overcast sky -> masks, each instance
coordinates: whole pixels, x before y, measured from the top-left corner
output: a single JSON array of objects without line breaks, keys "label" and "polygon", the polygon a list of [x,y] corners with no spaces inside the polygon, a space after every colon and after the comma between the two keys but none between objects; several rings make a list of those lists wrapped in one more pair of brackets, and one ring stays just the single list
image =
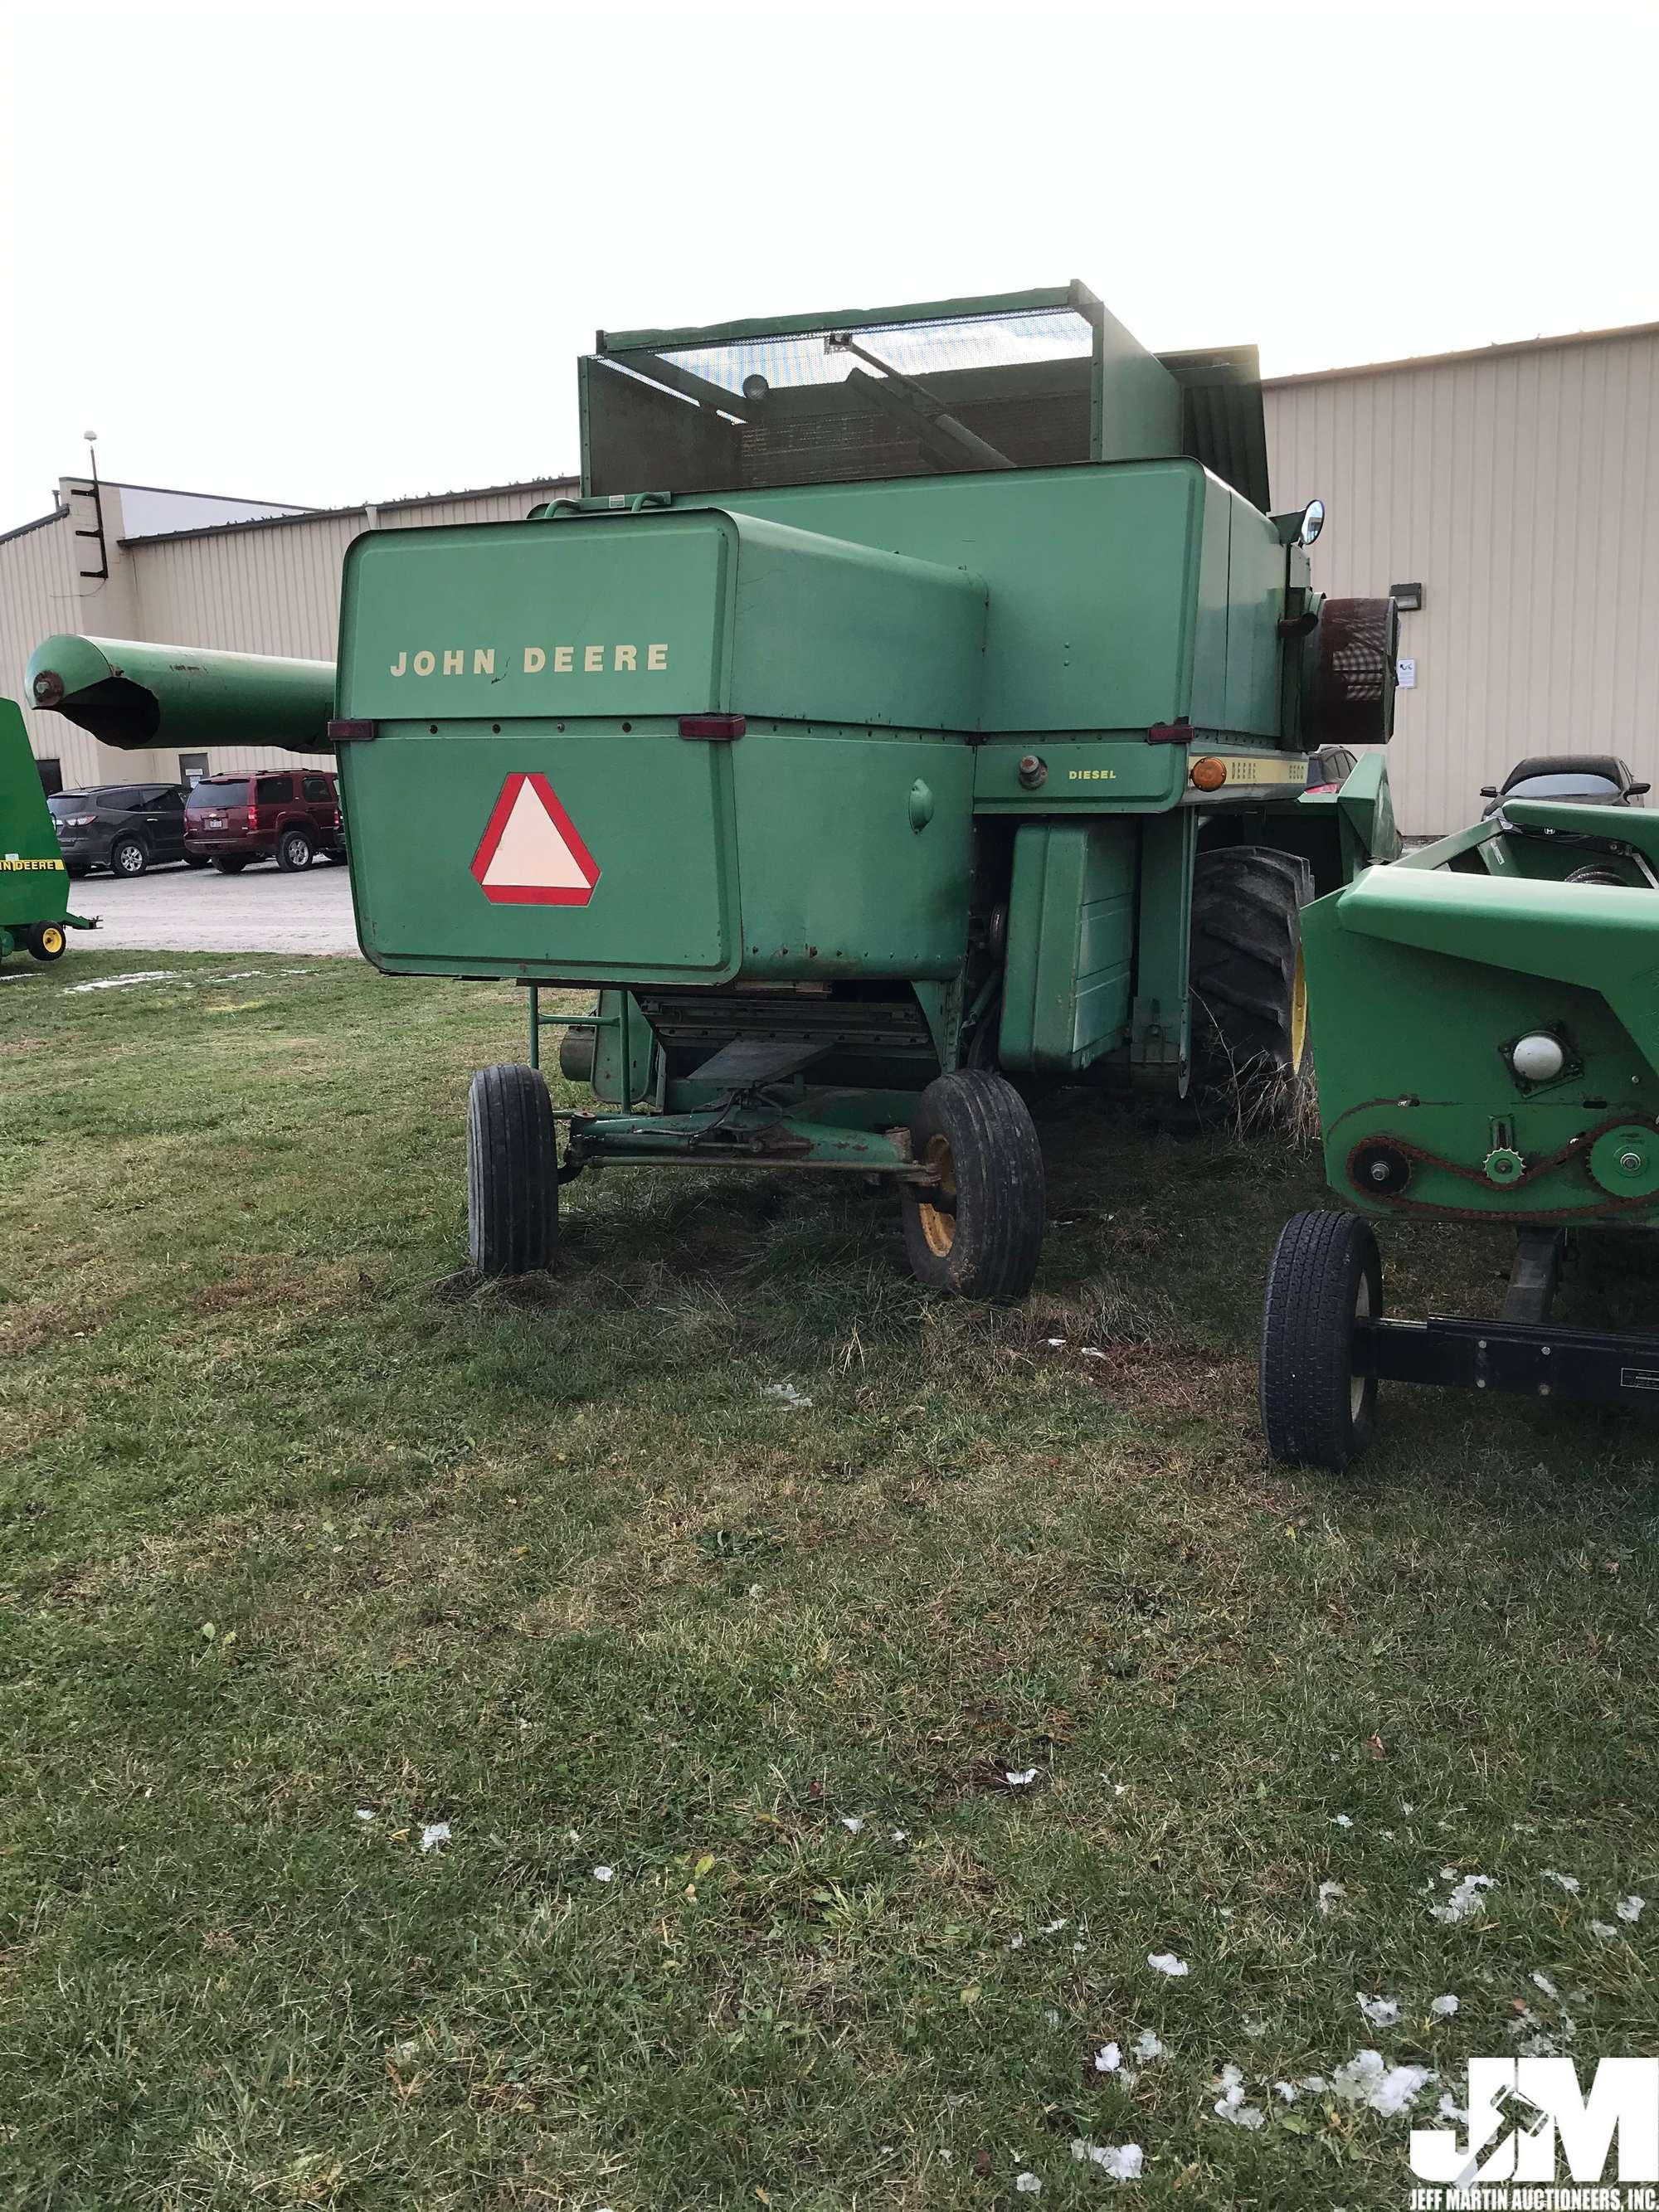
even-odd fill
[{"label": "overcast sky", "polygon": [[58,475],[85,469],[82,430],[95,427],[103,471],[131,481],[325,505],[574,471],[578,459],[574,359],[595,331],[927,298],[1084,279],[1154,349],[1255,341],[1270,374],[1659,318],[1659,163],[1655,155],[1659,6],[1425,6],[981,8],[775,0],[765,7],[357,8],[15,9],[0,0],[11,158],[0,389],[12,371],[0,473],[0,529],[46,511]]}]

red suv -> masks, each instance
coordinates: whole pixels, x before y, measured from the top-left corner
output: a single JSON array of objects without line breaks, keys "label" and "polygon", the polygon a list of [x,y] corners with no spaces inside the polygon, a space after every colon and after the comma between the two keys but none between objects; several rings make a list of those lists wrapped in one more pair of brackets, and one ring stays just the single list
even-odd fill
[{"label": "red suv", "polygon": [[315,853],[334,860],[344,860],[345,853],[336,778],[331,772],[295,769],[204,776],[190,792],[185,815],[185,848],[190,860],[210,860],[222,872],[236,873],[254,860],[274,858],[279,869],[289,872],[308,867]]}]

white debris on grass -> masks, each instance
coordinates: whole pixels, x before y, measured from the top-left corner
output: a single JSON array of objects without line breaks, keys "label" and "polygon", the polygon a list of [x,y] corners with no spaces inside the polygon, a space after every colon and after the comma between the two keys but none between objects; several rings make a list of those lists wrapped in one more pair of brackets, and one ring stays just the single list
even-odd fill
[{"label": "white debris on grass", "polygon": [[1012,1951],[1023,1948],[1024,1942],[1024,1938],[1023,1934],[1017,1933],[1008,1939],[1006,1948]]},{"label": "white debris on grass", "polygon": [[1141,2175],[1144,2166],[1144,2151],[1139,2144],[1097,2145],[1083,2138],[1074,2138],[1071,2143],[1072,2156],[1075,2161],[1092,2163],[1113,2179],[1121,2181],[1137,2180]]},{"label": "white debris on grass", "polygon": [[1530,1977],[1533,1984],[1549,1998],[1559,1998],[1559,1991],[1556,1984],[1547,1976],[1540,1971],[1534,1971]]},{"label": "white debris on grass", "polygon": [[1265,2021],[1256,2019],[1242,2022],[1242,2031],[1245,2036],[1252,2039],[1261,2039],[1267,2033],[1267,2025]]},{"label": "white debris on grass", "polygon": [[150,984],[171,978],[179,971],[156,970],[153,971],[132,971],[108,977],[96,979],[66,987],[61,995],[75,995]]},{"label": "white debris on grass", "polygon": [[1645,1906],[1646,1899],[1639,1895],[1631,1894],[1619,1900],[1614,1908],[1619,1919],[1628,1923],[1634,1923],[1638,1920]]},{"label": "white debris on grass", "polygon": [[1039,1769],[1035,1766],[1025,1770],[1005,1770],[1005,1781],[1009,1788],[1023,1788],[1030,1786],[1037,1778]]},{"label": "white debris on grass", "polygon": [[1407,2109],[1433,2078],[1432,2069],[1417,2065],[1388,2066],[1378,2051],[1368,2048],[1360,2051],[1330,2078],[1330,2091],[1342,2101],[1362,2104],[1385,2116],[1394,2116]]},{"label": "white debris on grass", "polygon": [[1400,2015],[1399,2000],[1378,1995],[1372,1996],[1357,1992],[1356,2001],[1364,2015],[1375,2026],[1389,2027],[1397,2024]]},{"label": "white debris on grass", "polygon": [[1023,2171],[1017,2176],[1014,2185],[1017,2193],[1034,2196],[1041,2193],[1042,2183],[1037,2174],[1030,2171]]},{"label": "white debris on grass", "polygon": [[1326,1881],[1319,1884],[1317,1894],[1318,1909],[1322,1916],[1328,1917],[1336,1901],[1346,1898],[1347,1893],[1344,1884],[1335,1881]]},{"label": "white debris on grass", "polygon": [[1060,1917],[1044,1924],[1039,1932],[1045,1936],[1054,1935],[1066,1929],[1070,1924],[1066,1918]]},{"label": "white debris on grass", "polygon": [[861,1831],[865,1824],[864,1816],[841,1816],[841,1823],[850,1833],[856,1834]]},{"label": "white debris on grass", "polygon": [[1060,2025],[1061,2014],[1056,2008],[1045,2008],[1044,2016],[1045,2023],[1051,2027],[1056,2027]]},{"label": "white debris on grass", "polygon": [[451,1839],[451,1829],[449,1822],[446,1820],[423,1826],[421,1838],[421,1849],[424,1854]]},{"label": "white debris on grass", "polygon": [[1577,1878],[1553,1869],[1543,1869],[1543,1879],[1553,1881],[1569,1894],[1577,1894],[1583,1886]]},{"label": "white debris on grass", "polygon": [[1437,1997],[1431,2001],[1428,2009],[1432,2016],[1448,2018],[1456,2014],[1460,2008],[1460,1999],[1455,1995],[1448,1993]]},{"label": "white debris on grass", "polygon": [[1150,2063],[1165,2055],[1166,2046],[1153,2031],[1146,2028],[1138,2036],[1133,2046],[1133,2057],[1144,2062]]},{"label": "white debris on grass", "polygon": [[761,1396],[779,1401],[787,1411],[808,1410],[814,1403],[811,1398],[799,1390],[793,1382],[787,1381],[762,1387]]},{"label": "white debris on grass", "polygon": [[1442,2093],[1437,2108],[1437,2117],[1455,2124],[1467,2124],[1468,2116],[1466,2109],[1458,2106],[1449,2092]]},{"label": "white debris on grass", "polygon": [[[1462,1877],[1445,1900],[1431,1907],[1431,1916],[1443,1924],[1455,1925],[1469,1917],[1480,1905],[1482,1892],[1495,1886],[1493,1877],[1474,1874]],[[1443,1879],[1449,1879],[1456,1871],[1443,1869]]]},{"label": "white debris on grass", "polygon": [[1619,1939],[1620,1930],[1615,1926],[1595,1918],[1589,1923],[1591,1934],[1602,1941],[1610,1941]]},{"label": "white debris on grass", "polygon": [[1091,1346],[1080,1347],[1080,1356],[1091,1360],[1103,1361],[1108,1357],[1103,1349]]},{"label": "white debris on grass", "polygon": [[606,1865],[595,1865],[592,1870],[592,1879],[603,1884],[608,1884],[615,1879],[615,1869]]},{"label": "white debris on grass", "polygon": [[1245,2103],[1244,2077],[1241,2069],[1233,2063],[1224,2064],[1218,2080],[1214,2085],[1222,2093],[1211,2107],[1216,2116],[1228,2123],[1252,2131],[1261,2129],[1265,2124],[1266,2115],[1261,2108]]},{"label": "white debris on grass", "polygon": [[1099,2047],[1095,2053],[1092,2063],[1094,2071],[1099,2074],[1107,2075],[1118,2072],[1121,2066],[1122,2055],[1121,2046],[1115,2041],[1110,2041]]},{"label": "white debris on grass", "polygon": [[1170,1978],[1182,1978],[1189,1974],[1188,1964],[1172,1953],[1167,1953],[1148,1954],[1147,1964],[1157,1972]]},{"label": "white debris on grass", "polygon": [[1288,2081],[1277,2081],[1273,2084],[1275,2094],[1286,2104],[1295,2104],[1302,2093],[1297,2085]]},{"label": "white debris on grass", "polygon": [[891,1832],[890,1840],[896,1845],[908,1841],[908,1832],[902,1829],[896,1829]]},{"label": "white debris on grass", "polygon": [[1333,1824],[1345,1829],[1352,1829],[1355,1825],[1352,1817],[1345,1813],[1334,1816]]},{"label": "white debris on grass", "polygon": [[378,1816],[374,1808],[360,1807],[356,1809],[356,1817],[359,1821],[371,1822]]}]

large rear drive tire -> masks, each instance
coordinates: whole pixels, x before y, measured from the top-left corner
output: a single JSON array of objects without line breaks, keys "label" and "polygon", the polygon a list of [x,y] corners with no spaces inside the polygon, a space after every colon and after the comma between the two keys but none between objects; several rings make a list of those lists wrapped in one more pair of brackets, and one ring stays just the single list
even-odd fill
[{"label": "large rear drive tire", "polygon": [[471,1080],[467,1121],[469,1250],[473,1267],[484,1277],[511,1277],[544,1271],[551,1266],[556,1243],[558,1174],[555,1127],[547,1084],[539,1071],[521,1064],[501,1064],[481,1069]]},{"label": "large rear drive tire", "polygon": [[1381,1263],[1374,1234],[1369,1223],[1351,1213],[1318,1209],[1300,1212],[1287,1223],[1277,1243],[1267,1275],[1259,1370],[1261,1414],[1270,1454],[1275,1461],[1342,1473],[1365,1448],[1376,1425],[1376,1377],[1353,1373],[1353,1333],[1356,1322],[1382,1317]]},{"label": "large rear drive tire", "polygon": [[1191,975],[1194,1074],[1201,1091],[1232,1092],[1241,1083],[1269,1081],[1291,1087],[1311,1077],[1301,955],[1300,908],[1314,896],[1311,869],[1306,860],[1267,847],[1238,846],[1200,853],[1194,872],[1191,932]]},{"label": "large rear drive tire", "polygon": [[971,1298],[1013,1303],[1030,1291],[1040,1257],[1045,1218],[1044,1171],[1036,1127],[1024,1102],[1006,1078],[988,1070],[966,1069],[943,1075],[926,1087],[910,1126],[913,1158],[937,1170],[941,1204],[907,1188],[903,1200],[903,1233],[908,1261],[917,1279],[926,1285]]}]

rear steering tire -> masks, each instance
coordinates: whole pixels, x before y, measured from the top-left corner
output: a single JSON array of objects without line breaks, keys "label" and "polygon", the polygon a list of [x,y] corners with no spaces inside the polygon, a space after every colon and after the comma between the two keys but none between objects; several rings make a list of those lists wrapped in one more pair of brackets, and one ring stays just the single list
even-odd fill
[{"label": "rear steering tire", "polygon": [[558,1171],[555,1129],[548,1086],[539,1071],[521,1064],[501,1064],[481,1069],[472,1079],[468,1102],[467,1133],[469,1253],[474,1268],[486,1278],[520,1276],[546,1270],[551,1266],[556,1244]]},{"label": "rear steering tire", "polygon": [[1045,1209],[1043,1164],[1035,1125],[1024,1102],[1006,1079],[989,1070],[969,1068],[942,1075],[926,1087],[909,1127],[913,1158],[936,1170],[937,1191],[904,1190],[902,1234],[912,1273],[927,1286],[971,1298],[1010,1303],[1025,1297],[1036,1275],[1043,1234]]},{"label": "rear steering tire", "polygon": [[66,946],[66,933],[63,926],[55,921],[43,921],[32,926],[26,937],[27,949],[35,960],[43,963],[50,963],[62,957]]},{"label": "rear steering tire", "polygon": [[284,872],[301,872],[311,866],[313,850],[310,837],[303,830],[289,830],[282,833],[277,841],[275,855],[278,870]]},{"label": "rear steering tire", "polygon": [[1270,1455],[1281,1463],[1299,1464],[1340,1474],[1367,1447],[1374,1430],[1377,1387],[1375,1376],[1354,1373],[1354,1324],[1382,1316],[1381,1263],[1370,1224],[1352,1213],[1314,1209],[1294,1215],[1280,1235],[1267,1275],[1259,1370],[1261,1413]]}]

